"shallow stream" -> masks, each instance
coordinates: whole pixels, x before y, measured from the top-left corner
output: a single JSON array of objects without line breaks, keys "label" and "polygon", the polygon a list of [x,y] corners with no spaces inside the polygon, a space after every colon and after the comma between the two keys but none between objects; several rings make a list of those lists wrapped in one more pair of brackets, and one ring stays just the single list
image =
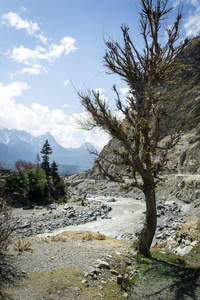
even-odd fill
[{"label": "shallow stream", "polygon": [[138,200],[131,198],[119,198],[115,197],[116,202],[106,202],[112,197],[102,197],[100,198],[90,198],[90,200],[100,200],[104,203],[112,207],[112,209],[107,215],[111,219],[101,219],[100,217],[95,221],[89,222],[84,224],[68,226],[54,230],[54,232],[41,234],[40,236],[55,235],[61,233],[65,231],[86,231],[99,232],[108,236],[112,237],[116,237],[120,238],[120,235],[127,233],[133,233],[133,229],[137,228],[139,225],[140,219],[144,216],[143,213],[145,210],[145,201]]}]

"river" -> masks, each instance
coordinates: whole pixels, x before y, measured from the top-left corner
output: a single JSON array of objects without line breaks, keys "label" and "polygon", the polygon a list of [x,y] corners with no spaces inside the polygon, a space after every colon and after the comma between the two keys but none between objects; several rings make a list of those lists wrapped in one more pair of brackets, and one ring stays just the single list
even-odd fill
[{"label": "river", "polygon": [[103,219],[99,218],[95,221],[86,223],[84,224],[68,226],[61,228],[57,229],[50,233],[45,233],[39,236],[55,235],[61,233],[65,231],[86,231],[99,232],[108,236],[113,237],[117,237],[119,238],[121,234],[126,233],[132,233],[134,228],[138,227],[140,223],[140,219],[141,219],[145,210],[145,201],[138,200],[131,198],[120,198],[115,197],[116,202],[108,202],[106,201],[112,197],[102,197],[100,198],[91,198],[88,200],[100,200],[104,203],[112,207],[112,210],[108,214],[109,219]]}]

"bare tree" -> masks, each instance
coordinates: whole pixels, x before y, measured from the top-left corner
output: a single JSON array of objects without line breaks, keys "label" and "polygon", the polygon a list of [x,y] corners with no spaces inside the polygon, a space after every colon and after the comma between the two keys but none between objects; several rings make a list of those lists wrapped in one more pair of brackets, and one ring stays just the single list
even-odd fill
[{"label": "bare tree", "polygon": [[[89,114],[89,118],[84,124],[88,130],[96,127],[100,127],[109,133],[111,137],[117,140],[119,145],[118,149],[111,149],[112,153],[109,157],[101,157],[100,153],[97,163],[102,174],[110,180],[121,183],[123,187],[135,187],[141,189],[145,196],[146,206],[146,217],[144,226],[139,236],[137,243],[137,247],[138,251],[146,256],[150,256],[150,248],[155,232],[157,223],[156,216],[156,198],[155,196],[156,186],[160,179],[158,174],[166,167],[167,161],[167,152],[174,147],[179,139],[180,133],[173,132],[165,142],[161,142],[161,131],[160,127],[164,117],[166,118],[164,107],[166,101],[165,92],[161,89],[162,85],[168,81],[169,77],[177,67],[176,58],[188,43],[187,39],[178,43],[180,22],[182,15],[182,10],[180,9],[174,22],[173,26],[165,28],[167,36],[166,42],[161,43],[160,36],[163,29],[165,21],[172,8],[167,8],[168,0],[141,0],[142,8],[140,15],[140,32],[143,38],[144,46],[143,52],[138,51],[133,42],[129,34],[129,28],[125,25],[121,26],[123,37],[123,44],[121,45],[117,42],[110,39],[106,42],[107,49],[104,58],[104,63],[108,70],[108,74],[117,74],[125,81],[129,88],[129,95],[126,99],[125,105],[115,85],[113,87],[116,97],[116,107],[125,117],[121,120],[114,115],[108,105],[101,98],[98,92],[90,91],[86,93],[78,93],[81,102]],[[104,163],[105,160],[116,167],[114,172],[109,172]]]}]

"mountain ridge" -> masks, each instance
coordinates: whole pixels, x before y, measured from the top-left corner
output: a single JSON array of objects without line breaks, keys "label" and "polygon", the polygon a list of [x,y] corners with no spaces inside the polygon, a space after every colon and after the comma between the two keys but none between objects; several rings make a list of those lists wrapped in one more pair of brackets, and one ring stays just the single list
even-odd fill
[{"label": "mountain ridge", "polygon": [[[46,140],[48,140],[52,148],[53,153],[50,157],[50,161],[51,163],[54,159],[59,166],[59,168],[61,175],[68,174],[76,173],[82,171],[92,168],[94,161],[94,155],[89,153],[88,149],[94,151],[96,147],[89,143],[83,144],[77,148],[65,148],[58,143],[52,135],[48,132],[42,135],[35,137],[29,133],[24,130],[10,129],[0,126],[0,159],[2,167],[8,167],[14,170],[14,164],[18,159],[27,160],[34,162],[36,158],[36,154],[39,153]],[[100,151],[100,150],[97,146],[97,150]]]}]

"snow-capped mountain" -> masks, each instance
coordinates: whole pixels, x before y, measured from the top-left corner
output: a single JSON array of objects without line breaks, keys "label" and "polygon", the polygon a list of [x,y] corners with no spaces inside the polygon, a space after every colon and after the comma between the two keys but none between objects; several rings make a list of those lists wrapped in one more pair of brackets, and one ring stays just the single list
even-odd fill
[{"label": "snow-capped mountain", "polygon": [[[39,153],[47,139],[52,148],[53,153],[50,157],[51,163],[54,159],[62,171],[61,173],[71,173],[89,169],[93,166],[95,156],[89,153],[89,151],[95,151],[96,147],[89,143],[85,143],[78,148],[65,148],[58,144],[54,138],[50,133],[46,133],[37,137],[32,136],[31,134],[23,130],[10,129],[4,128],[0,125],[0,157],[1,165],[7,167],[14,168],[14,165],[17,160],[20,159],[34,162],[36,158],[36,154]],[[101,151],[98,147],[97,151]]]},{"label": "snow-capped mountain", "polygon": [[15,144],[19,142],[21,142],[30,143],[34,138],[33,136],[25,131],[19,131],[15,129],[12,129],[10,130],[1,126],[0,129],[0,142],[4,144]]}]

